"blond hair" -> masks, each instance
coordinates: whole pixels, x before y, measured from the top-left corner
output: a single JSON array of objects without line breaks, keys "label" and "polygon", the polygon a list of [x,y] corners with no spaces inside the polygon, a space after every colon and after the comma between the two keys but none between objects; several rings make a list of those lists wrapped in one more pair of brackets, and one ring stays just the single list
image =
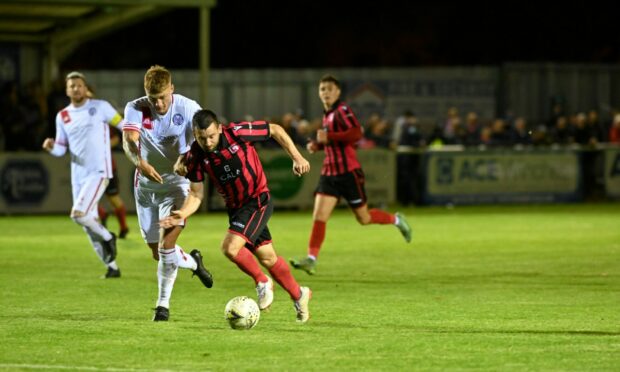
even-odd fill
[{"label": "blond hair", "polygon": [[171,83],[171,73],[167,69],[163,67],[158,65],[154,65],[149,68],[145,74],[144,79],[144,85],[146,93],[153,93],[155,94],[163,92]]}]

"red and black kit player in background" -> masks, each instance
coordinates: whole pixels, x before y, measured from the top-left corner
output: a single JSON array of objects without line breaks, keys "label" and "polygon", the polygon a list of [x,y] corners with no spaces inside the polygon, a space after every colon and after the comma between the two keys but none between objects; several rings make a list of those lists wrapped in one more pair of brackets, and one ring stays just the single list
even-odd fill
[{"label": "red and black kit player in background", "polygon": [[175,172],[190,179],[190,192],[181,209],[173,211],[170,216],[160,221],[160,227],[169,228],[182,222],[198,209],[204,196],[203,182],[207,174],[212,180],[217,190],[225,200],[229,217],[229,227],[221,246],[222,253],[255,281],[259,308],[265,311],[273,302],[273,282],[261,269],[256,260],[267,269],[275,281],[286,290],[293,301],[298,322],[306,322],[309,318],[308,304],[312,293],[308,287],[301,287],[294,278],[285,260],[276,253],[272,242],[272,238],[267,224],[273,212],[273,204],[267,185],[267,180],[253,143],[273,138],[287,153],[293,162],[292,170],[295,175],[300,176],[310,171],[310,164],[299,152],[291,139],[281,126],[262,121],[231,123],[227,125],[220,124],[215,113],[209,110],[200,110],[194,114],[192,123],[195,140],[185,157],[178,160],[175,165]]},{"label": "red and black kit player in background", "polygon": [[[108,201],[112,207],[117,218],[120,230],[119,233],[119,238],[124,239],[127,235],[129,231],[126,221],[126,207],[120,195],[118,174],[117,169],[116,162],[112,156],[112,165],[113,177],[110,181],[104,193]],[[110,144],[113,149],[120,143],[120,136],[117,129],[110,130]],[[108,211],[100,204],[98,206],[98,212],[101,223],[105,226],[107,226]]]},{"label": "red and black kit player in background", "polygon": [[315,274],[318,255],[325,237],[326,224],[341,197],[345,199],[354,213],[357,220],[361,225],[376,224],[393,224],[398,228],[407,242],[411,242],[411,230],[404,216],[400,213],[392,214],[379,209],[368,209],[364,183],[364,174],[356,154],[355,143],[361,139],[363,135],[361,126],[350,107],[340,100],[341,90],[341,83],[333,75],[325,75],[320,79],[318,93],[324,107],[323,127],[317,131],[316,141],[311,141],[306,145],[310,154],[320,150],[325,150],[325,157],[322,168],[319,183],[315,191],[313,218],[313,225],[309,242],[307,257],[300,259],[293,259],[289,261],[294,268],[303,270],[310,274]]}]

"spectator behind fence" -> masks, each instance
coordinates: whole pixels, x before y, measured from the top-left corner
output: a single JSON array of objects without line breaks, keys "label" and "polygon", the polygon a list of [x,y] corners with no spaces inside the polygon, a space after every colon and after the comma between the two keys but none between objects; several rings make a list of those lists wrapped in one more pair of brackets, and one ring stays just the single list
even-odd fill
[{"label": "spectator behind fence", "polygon": [[405,114],[405,120],[401,124],[400,132],[400,136],[398,139],[398,145],[403,146],[422,147],[426,145],[426,142],[420,130],[417,118],[413,112],[410,111]]},{"label": "spectator behind fence", "polygon": [[609,142],[611,143],[620,144],[620,113],[616,114],[615,114],[610,128],[609,131]]},{"label": "spectator behind fence", "polygon": [[460,141],[463,145],[468,146],[476,146],[480,144],[480,138],[481,130],[479,122],[477,112],[469,112],[466,117],[466,122],[464,127],[461,132]]},{"label": "spectator behind fence", "polygon": [[550,136],[550,143],[557,145],[566,145],[574,143],[574,138],[572,129],[569,125],[568,120],[565,115],[558,117],[555,125],[551,131]]},{"label": "spectator behind fence", "polygon": [[531,133],[527,125],[527,121],[522,117],[518,117],[514,123],[514,127],[512,133],[511,132],[512,137],[511,141],[513,145],[531,145],[532,143]]}]

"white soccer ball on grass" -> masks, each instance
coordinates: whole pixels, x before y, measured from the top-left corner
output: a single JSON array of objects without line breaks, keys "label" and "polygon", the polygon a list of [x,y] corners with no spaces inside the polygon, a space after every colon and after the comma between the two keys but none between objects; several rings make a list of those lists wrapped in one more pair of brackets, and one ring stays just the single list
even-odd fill
[{"label": "white soccer ball on grass", "polygon": [[232,329],[239,330],[248,330],[254,327],[258,323],[260,316],[260,310],[257,303],[252,299],[246,296],[237,296],[228,301],[225,308],[225,317]]}]

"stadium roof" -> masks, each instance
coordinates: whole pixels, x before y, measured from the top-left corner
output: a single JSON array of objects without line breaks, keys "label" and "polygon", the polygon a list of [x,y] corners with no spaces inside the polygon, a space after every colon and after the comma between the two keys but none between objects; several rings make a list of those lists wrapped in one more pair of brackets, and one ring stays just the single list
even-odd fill
[{"label": "stadium roof", "polygon": [[208,70],[208,37],[209,9],[215,6],[217,0],[3,0],[0,4],[0,42],[31,43],[39,43],[46,46],[46,58],[44,70],[44,84],[52,80],[58,73],[58,64],[82,43],[150,17],[181,7],[201,8],[200,22],[201,42],[200,48],[201,72]]}]

